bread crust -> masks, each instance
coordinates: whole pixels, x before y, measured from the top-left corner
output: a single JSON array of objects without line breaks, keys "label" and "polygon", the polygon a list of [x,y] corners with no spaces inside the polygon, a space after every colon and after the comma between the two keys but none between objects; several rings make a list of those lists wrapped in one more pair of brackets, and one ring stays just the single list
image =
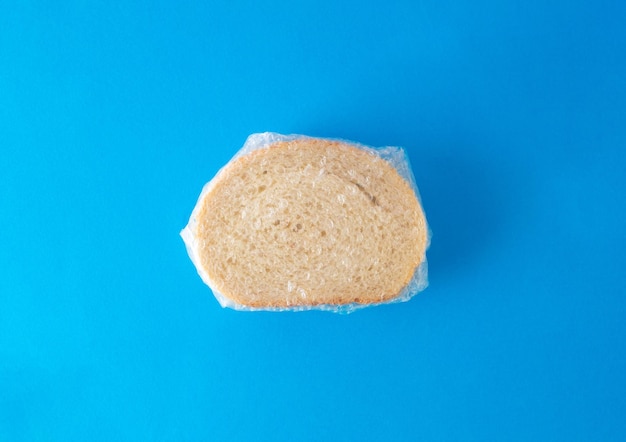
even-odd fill
[{"label": "bread crust", "polygon": [[428,236],[424,213],[415,192],[390,164],[373,153],[343,142],[312,138],[301,138],[289,141],[281,141],[236,158],[220,172],[200,202],[195,233],[199,262],[214,288],[238,305],[255,308],[310,307],[324,305],[369,304],[389,301],[399,296],[425,258]]}]

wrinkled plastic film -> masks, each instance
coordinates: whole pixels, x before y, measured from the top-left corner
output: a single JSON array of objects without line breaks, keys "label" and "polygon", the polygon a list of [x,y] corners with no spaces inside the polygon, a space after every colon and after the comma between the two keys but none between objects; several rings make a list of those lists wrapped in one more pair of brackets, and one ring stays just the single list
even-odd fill
[{"label": "wrinkled plastic film", "polygon": [[[364,304],[354,303],[336,305],[332,304],[310,305],[297,305],[286,307],[266,307],[258,308],[239,304],[221,293],[202,266],[198,251],[198,239],[195,233],[197,229],[197,217],[205,197],[212,189],[223,171],[236,159],[257,150],[266,148],[278,142],[286,142],[306,138],[312,138],[302,135],[285,135],[269,132],[250,135],[243,146],[226,165],[219,170],[213,179],[204,186],[191,215],[188,223],[180,234],[186,246],[187,252],[203,282],[208,285],[221,306],[244,311],[288,311],[321,310],[330,311],[338,313],[349,313],[358,309],[373,306],[407,301],[428,286],[428,266],[426,256],[421,264],[416,268],[412,278],[395,298],[382,302]],[[353,146],[377,156],[388,162],[411,187],[421,206],[421,200],[414,176],[407,156],[403,148],[390,146],[375,148],[353,142],[340,139],[328,139]],[[430,230],[428,230],[427,250],[430,242]]]}]

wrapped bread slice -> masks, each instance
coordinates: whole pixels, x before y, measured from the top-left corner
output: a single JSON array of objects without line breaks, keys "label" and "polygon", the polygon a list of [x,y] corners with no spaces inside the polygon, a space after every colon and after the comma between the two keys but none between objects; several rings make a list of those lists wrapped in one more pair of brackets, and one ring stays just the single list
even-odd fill
[{"label": "wrapped bread slice", "polygon": [[409,165],[402,149],[391,147],[375,149],[349,142],[300,136],[266,133],[251,135],[241,151],[204,187],[188,224],[181,233],[189,254],[201,277],[222,305],[244,310],[302,310],[314,308],[346,312],[362,306],[406,300],[427,286],[426,250],[429,240],[428,227]]}]

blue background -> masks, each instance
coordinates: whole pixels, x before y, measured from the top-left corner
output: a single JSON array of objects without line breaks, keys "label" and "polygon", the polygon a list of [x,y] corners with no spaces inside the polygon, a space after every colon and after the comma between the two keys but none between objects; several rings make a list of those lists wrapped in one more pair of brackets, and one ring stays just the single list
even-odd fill
[{"label": "blue background", "polygon": [[[66,440],[626,440],[626,48],[626,2],[507,1],[345,2],[317,1],[297,2],[3,2],[0,8],[0,441]],[[248,313],[222,309],[197,275],[179,236],[203,185],[240,148],[248,134],[265,131],[345,138],[372,145],[402,145],[409,153],[433,234],[429,256],[431,287],[409,302],[363,310],[347,316],[327,313]]]}]

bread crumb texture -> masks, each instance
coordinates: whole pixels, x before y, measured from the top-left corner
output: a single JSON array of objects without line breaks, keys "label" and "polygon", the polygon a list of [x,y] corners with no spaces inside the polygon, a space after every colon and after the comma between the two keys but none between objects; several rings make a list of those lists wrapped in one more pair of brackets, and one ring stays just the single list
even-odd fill
[{"label": "bread crumb texture", "polygon": [[390,164],[374,153],[343,142],[312,138],[300,138],[276,143],[236,158],[221,171],[199,203],[195,227],[197,263],[208,277],[213,288],[240,306],[255,308],[313,307],[322,305],[371,304],[389,301],[399,296],[425,258],[428,236],[425,217],[415,192]]}]

